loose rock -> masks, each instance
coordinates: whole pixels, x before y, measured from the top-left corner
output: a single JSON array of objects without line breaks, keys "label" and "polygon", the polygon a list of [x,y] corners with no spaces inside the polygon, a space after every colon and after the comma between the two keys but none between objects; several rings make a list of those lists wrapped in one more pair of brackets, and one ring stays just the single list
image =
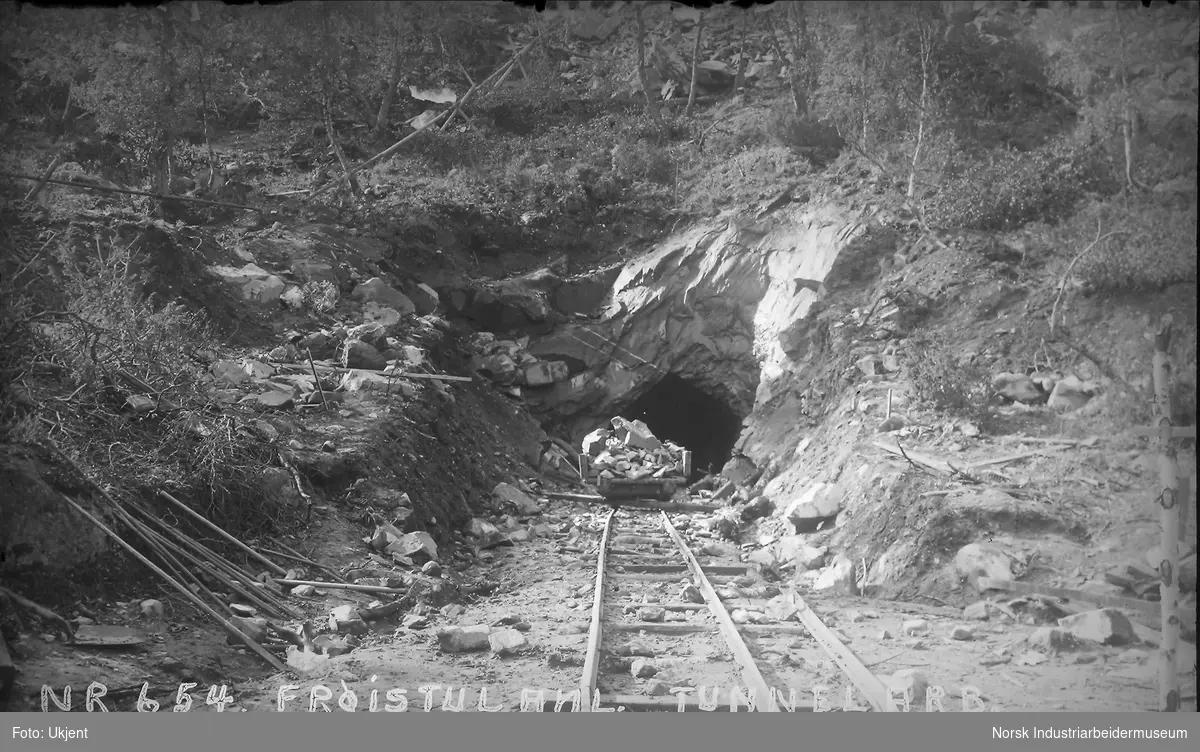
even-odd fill
[{"label": "loose rock", "polygon": [[442,652],[452,653],[471,652],[484,650],[490,647],[489,639],[492,629],[487,624],[462,627],[450,627],[438,631],[437,635]]},{"label": "loose rock", "polygon": [[488,642],[491,648],[492,652],[502,657],[513,655],[522,651],[528,647],[528,641],[520,631],[509,628],[493,631],[488,637]]}]

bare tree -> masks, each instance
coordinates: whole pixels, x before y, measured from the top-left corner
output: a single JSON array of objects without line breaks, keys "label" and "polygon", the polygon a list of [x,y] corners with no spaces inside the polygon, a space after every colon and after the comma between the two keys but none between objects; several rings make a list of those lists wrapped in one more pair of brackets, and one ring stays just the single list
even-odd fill
[{"label": "bare tree", "polygon": [[685,110],[685,117],[690,117],[696,99],[697,91],[699,64],[699,60],[701,48],[701,42],[704,25],[704,16],[701,10],[697,23],[696,30],[696,36],[693,50],[691,80],[688,101]]}]

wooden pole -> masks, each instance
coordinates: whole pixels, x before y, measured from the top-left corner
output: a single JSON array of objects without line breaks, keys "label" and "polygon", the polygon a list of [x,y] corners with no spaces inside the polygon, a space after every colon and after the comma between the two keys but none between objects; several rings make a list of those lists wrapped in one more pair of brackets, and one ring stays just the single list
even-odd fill
[{"label": "wooden pole", "polygon": [[1162,637],[1160,660],[1160,711],[1165,712],[1178,712],[1181,692],[1175,664],[1180,634],[1180,622],[1178,614],[1179,586],[1179,513],[1177,472],[1174,451],[1171,445],[1171,410],[1169,388],[1169,366],[1168,353],[1173,318],[1168,314],[1162,318],[1159,330],[1154,337],[1153,374],[1155,390],[1154,408],[1160,432],[1154,441],[1159,458],[1160,492],[1158,497],[1161,523],[1161,560],[1159,564],[1161,605]]},{"label": "wooden pole", "polygon": [[226,540],[230,542],[267,566],[269,570],[283,576],[288,573],[284,569],[225,531],[166,492],[160,490],[159,495]]},{"label": "wooden pole", "polygon": [[315,581],[282,579],[276,579],[277,583],[291,587],[310,585],[317,588],[346,590],[358,592],[403,595],[407,592],[402,589],[391,588],[382,586],[361,585],[355,584]]},{"label": "wooden pole", "polygon": [[277,658],[223,617],[200,598],[140,553],[82,507],[66,495],[60,494],[67,503],[115,541],[132,555],[162,578],[166,582],[171,585],[198,608],[215,620],[227,631],[242,640],[245,645],[250,648],[278,671],[285,672],[289,670]]}]

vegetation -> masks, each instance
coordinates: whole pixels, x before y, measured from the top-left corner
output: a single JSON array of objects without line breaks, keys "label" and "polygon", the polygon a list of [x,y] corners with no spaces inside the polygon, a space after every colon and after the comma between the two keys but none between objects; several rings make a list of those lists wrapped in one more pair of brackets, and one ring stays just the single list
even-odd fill
[{"label": "vegetation", "polygon": [[[331,188],[302,204],[311,211],[335,209],[358,227],[386,227],[399,253],[414,247],[430,227],[468,225],[500,249],[600,256],[633,237],[662,232],[688,217],[767,200],[791,182],[873,188],[872,200],[918,217],[922,233],[939,237],[961,229],[1003,234],[1036,222],[1059,240],[1037,250],[1064,268],[1085,245],[1102,237],[1072,268],[1093,288],[1152,288],[1195,279],[1195,183],[1200,3],[1120,2],[846,3],[782,2],[746,10],[727,4],[699,10],[672,3],[598,3],[540,13],[503,3],[304,2],[245,6],[195,2],[113,9],[6,4],[0,10],[0,102],[8,144],[49,135],[59,165],[125,186],[169,194],[217,194],[236,179],[219,154],[239,137],[237,178],[281,194]],[[134,365],[153,389],[202,413],[185,377],[152,370],[151,362],[186,362],[188,351],[208,346],[202,327],[181,308],[137,297],[136,247],[106,239],[98,257],[86,237],[34,235],[11,239],[22,276],[5,275],[4,381],[19,382],[38,359],[61,363],[63,392],[115,415],[126,408],[104,404],[104,378]],[[136,462],[135,454],[182,462],[183,446],[209,459],[183,476],[216,478],[209,503],[221,508],[238,487],[253,488],[236,464],[248,449],[229,436],[219,448],[181,422],[159,427],[180,442],[124,441],[130,456],[87,446],[99,466]],[[965,414],[980,409],[979,377],[917,342],[913,363],[940,375],[924,398]],[[33,303],[38,248],[62,270],[53,305]],[[3,154],[4,170],[35,175],[48,166],[14,145]],[[22,419],[18,397],[5,396],[7,426],[45,434],[47,425]],[[312,310],[330,310],[338,290],[310,285],[303,296]],[[356,172],[353,166],[410,136],[392,154]],[[51,323],[35,317],[39,306],[61,312]],[[27,189],[0,185],[7,198],[21,198]],[[60,216],[75,217],[83,206],[72,203]]]}]

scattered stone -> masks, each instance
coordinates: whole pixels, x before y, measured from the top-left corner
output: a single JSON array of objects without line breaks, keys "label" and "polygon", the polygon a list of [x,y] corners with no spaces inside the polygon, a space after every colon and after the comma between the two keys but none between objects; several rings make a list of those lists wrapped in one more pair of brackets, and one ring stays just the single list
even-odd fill
[{"label": "scattered stone", "polygon": [[915,706],[923,705],[926,698],[926,691],[929,685],[928,679],[924,672],[914,669],[902,669],[889,676],[881,677],[893,692],[897,695],[903,693],[910,703]]},{"label": "scattered stone", "polygon": [[[260,618],[249,618],[233,616],[229,619],[231,624],[248,637],[256,642],[261,643],[266,637],[268,625],[266,619]],[[227,637],[227,645],[244,645],[243,640],[230,633]]]},{"label": "scattered stone", "polygon": [[488,637],[488,642],[493,653],[501,657],[506,657],[519,653],[528,647],[528,641],[522,633],[514,629],[507,628],[491,632]]},{"label": "scattered stone", "polygon": [[665,696],[670,694],[671,687],[669,683],[656,680],[648,683],[645,690],[646,694],[650,696]]},{"label": "scattered stone", "polygon": [[363,311],[364,324],[374,325],[379,326],[386,330],[391,330],[399,324],[403,319],[403,315],[394,308],[383,306],[377,303],[372,302],[364,306]]},{"label": "scattered stone", "polygon": [[807,488],[801,496],[788,504],[783,516],[797,525],[805,525],[814,520],[835,516],[840,510],[841,495],[835,486],[822,482],[816,482]]},{"label": "scattered stone", "polygon": [[147,599],[140,602],[140,609],[144,617],[157,620],[163,618],[163,605],[161,601],[154,599]]},{"label": "scattered stone", "polygon": [[437,560],[438,556],[437,545],[429,534],[423,531],[405,534],[398,540],[387,545],[384,550],[388,553],[405,557],[412,559],[414,563],[422,563],[426,561]]},{"label": "scattered stone", "polygon": [[1132,624],[1124,614],[1114,609],[1106,608],[1075,614],[1058,620],[1059,626],[1071,634],[1080,639],[1107,645],[1126,645],[1137,641]]},{"label": "scattered stone", "polygon": [[508,483],[500,482],[493,490],[493,495],[502,503],[511,504],[517,508],[517,513],[523,516],[534,515],[541,511],[536,501],[527,494]]},{"label": "scattered stone", "polygon": [[1029,645],[1045,647],[1054,650],[1068,650],[1080,647],[1084,644],[1072,633],[1063,629],[1051,627],[1041,627],[1026,639]]},{"label": "scattered stone", "polygon": [[839,554],[831,565],[824,569],[814,582],[812,586],[814,590],[832,590],[839,593],[857,595],[857,588],[855,564],[843,555]]},{"label": "scattered stone", "polygon": [[995,607],[989,601],[977,601],[964,608],[963,613],[964,618],[982,621],[989,621],[991,612]]},{"label": "scattered stone", "polygon": [[643,607],[638,610],[637,616],[640,621],[651,622],[656,622],[660,623],[665,621],[666,610],[656,607]]},{"label": "scattered stone", "polygon": [[522,375],[525,384],[529,386],[542,386],[565,381],[569,378],[569,369],[566,363],[561,361],[540,361],[525,367]]},{"label": "scattered stone", "polygon": [[799,611],[795,604],[789,602],[786,596],[781,594],[770,599],[767,604],[766,609],[766,615],[772,619],[781,622],[796,620]]},{"label": "scattered stone", "polygon": [[428,619],[424,616],[410,613],[405,616],[402,621],[402,626],[411,630],[421,630],[427,628],[429,624]]},{"label": "scattered stone", "polygon": [[885,641],[893,639],[893,635],[888,629],[884,629],[879,632],[878,637],[879,641]]},{"label": "scattered stone", "polygon": [[248,618],[256,616],[257,612],[256,609],[250,606],[242,604],[230,604],[230,608],[234,615]]},{"label": "scattered stone", "polygon": [[385,357],[374,347],[366,342],[359,340],[348,340],[342,345],[341,360],[343,367],[356,369],[383,370],[387,365]]},{"label": "scattered stone", "polygon": [[637,641],[632,641],[618,647],[615,651],[617,655],[627,657],[644,657],[653,658],[655,654],[649,647],[642,643]]},{"label": "scattered stone", "polygon": [[405,295],[389,286],[379,277],[369,279],[356,287],[351,294],[352,298],[365,302],[374,302],[391,307],[405,314],[416,313],[416,308],[413,302]]},{"label": "scattered stone", "polygon": [[654,676],[658,673],[657,667],[649,660],[639,658],[632,662],[630,670],[632,675],[636,678],[650,678]]},{"label": "scattered stone", "polygon": [[313,641],[315,646],[326,656],[333,657],[351,652],[356,646],[351,637],[336,635],[322,635],[317,637]]},{"label": "scattered stone", "polygon": [[467,530],[467,534],[480,539],[481,545],[486,542],[494,541],[500,537],[500,533],[496,526],[485,520],[478,518],[473,518],[468,525]]},{"label": "scattered stone", "polygon": [[694,585],[688,584],[681,589],[680,598],[681,602],[700,604],[705,602],[703,596],[700,592]]},{"label": "scattered stone", "polygon": [[952,629],[951,638],[958,641],[970,641],[974,639],[974,633],[972,629],[966,626],[957,626]]},{"label": "scattered stone", "polygon": [[455,604],[447,604],[440,609],[440,613],[447,618],[454,618],[466,612],[465,609],[461,604],[453,603]]},{"label": "scattered stone", "polygon": [[325,655],[304,650],[294,645],[289,645],[287,649],[287,665],[299,674],[304,675],[316,673],[329,664],[330,657]]},{"label": "scattered stone", "polygon": [[583,453],[588,455],[593,458],[597,456],[606,449],[606,445],[607,441],[611,435],[610,431],[603,427],[600,427],[587,434],[584,438],[582,444]]},{"label": "scattered stone", "polygon": [[1064,412],[1074,410],[1084,406],[1091,398],[1094,391],[1091,385],[1086,384],[1074,375],[1069,375],[1055,384],[1047,402],[1047,406],[1057,411]]},{"label": "scattered stone", "polygon": [[1045,398],[1031,378],[1025,375],[1005,372],[994,375],[992,382],[993,386],[999,395],[1011,401],[1028,404],[1042,402]]},{"label": "scattered stone", "polygon": [[490,647],[489,637],[492,631],[491,627],[483,624],[463,627],[458,626],[445,628],[438,631],[437,635],[441,650],[448,653],[474,652],[484,650]]},{"label": "scattered stone", "polygon": [[900,415],[893,415],[880,423],[877,430],[880,433],[887,433],[899,430],[905,426],[905,421]]},{"label": "scattered stone", "polygon": [[803,536],[799,535],[793,535],[782,538],[780,542],[780,561],[785,562],[790,561],[794,562],[797,572],[802,572],[823,567],[828,549],[824,546],[817,548],[805,544]]},{"label": "scattered stone", "polygon": [[990,544],[972,543],[961,548],[955,556],[955,569],[959,577],[968,581],[972,586],[977,588],[978,578],[983,577],[1005,580],[1013,579],[1009,559],[999,547]]},{"label": "scattered stone", "polygon": [[344,605],[334,608],[330,613],[329,620],[329,628],[333,631],[350,634],[364,634],[368,632],[369,628],[355,607],[351,605]]},{"label": "scattered stone", "polygon": [[425,563],[422,567],[421,571],[425,574],[431,577],[440,577],[442,572],[440,565],[435,561],[432,560]]},{"label": "scattered stone", "polygon": [[[774,505],[772,501],[765,496],[760,495],[747,502],[744,506],[740,507],[740,514],[742,522],[750,522],[767,517],[774,511]],[[764,561],[768,566],[772,566],[776,563],[773,554],[769,563]],[[766,553],[770,554],[769,550]]]},{"label": "scattered stone", "polygon": [[929,629],[929,623],[923,619],[905,620],[902,624],[901,630],[904,635],[910,636],[923,635],[928,633]]}]

